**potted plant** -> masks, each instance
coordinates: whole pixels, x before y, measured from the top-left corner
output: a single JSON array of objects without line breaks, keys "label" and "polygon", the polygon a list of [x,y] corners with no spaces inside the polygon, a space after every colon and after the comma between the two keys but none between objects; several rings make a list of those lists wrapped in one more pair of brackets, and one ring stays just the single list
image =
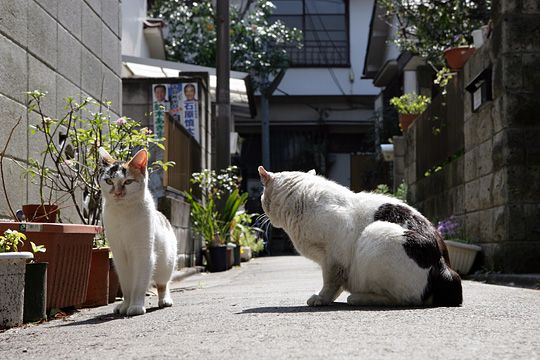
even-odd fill
[{"label": "potted plant", "polygon": [[[445,65],[445,49],[454,48],[461,45],[472,43],[472,31],[487,23],[491,15],[491,0],[464,1],[460,0],[449,0],[443,7],[437,0],[426,0],[421,2],[400,0],[380,0],[379,4],[386,10],[385,18],[388,24],[393,27],[395,36],[394,41],[400,50],[424,58],[437,74],[437,79],[433,82],[444,89],[452,76]],[[457,51],[470,56],[471,49]],[[452,61],[451,66],[455,66]]]},{"label": "potted plant", "polygon": [[476,256],[479,251],[481,251],[481,247],[472,243],[463,235],[462,226],[453,216],[448,219],[438,222],[437,228],[438,230],[444,238],[448,250],[451,266],[454,270],[460,274],[465,275],[469,273],[474,262]]},{"label": "potted plant", "polygon": [[446,62],[449,68],[453,71],[458,71],[462,69],[467,61],[474,53],[476,49],[468,44],[464,36],[458,36],[456,42],[455,40],[454,45],[444,50],[444,54]]},{"label": "potted plant", "polygon": [[247,261],[251,258],[253,253],[258,253],[264,249],[264,242],[259,235],[263,233],[262,229],[252,226],[253,217],[257,216],[257,214],[249,214],[244,211],[238,211],[235,217],[234,226],[231,236],[239,248],[240,261]]},{"label": "potted plant", "polygon": [[33,258],[32,252],[18,252],[19,248],[26,237],[17,231],[7,230],[0,237],[0,329],[18,326],[23,323],[24,295],[24,283],[27,260]]},{"label": "potted plant", "polygon": [[390,104],[395,107],[399,115],[399,121],[400,127],[403,132],[406,132],[408,128],[417,117],[426,110],[429,105],[431,101],[430,97],[422,95],[418,95],[414,93],[407,93],[399,97],[395,97],[390,100]]},{"label": "potted plant", "polygon": [[218,174],[213,170],[205,170],[192,174],[191,182],[193,186],[189,191],[184,193],[185,201],[191,205],[190,217],[192,228],[196,234],[204,240],[207,253],[207,260],[211,272],[225,271],[228,267],[227,260],[227,251],[232,252],[232,248],[228,251],[226,245],[230,240],[233,221],[237,211],[247,200],[247,193],[241,194],[238,188],[237,167],[229,167]]}]

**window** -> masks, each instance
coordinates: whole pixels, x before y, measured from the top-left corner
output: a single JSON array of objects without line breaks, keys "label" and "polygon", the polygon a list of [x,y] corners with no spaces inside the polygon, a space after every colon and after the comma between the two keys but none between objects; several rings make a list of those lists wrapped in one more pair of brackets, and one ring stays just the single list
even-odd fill
[{"label": "window", "polygon": [[274,0],[273,2],[276,7],[272,16],[272,20],[280,20],[290,27],[295,27],[303,31],[303,45],[302,49],[292,48],[288,49],[292,66],[349,66],[348,11],[346,0]]}]

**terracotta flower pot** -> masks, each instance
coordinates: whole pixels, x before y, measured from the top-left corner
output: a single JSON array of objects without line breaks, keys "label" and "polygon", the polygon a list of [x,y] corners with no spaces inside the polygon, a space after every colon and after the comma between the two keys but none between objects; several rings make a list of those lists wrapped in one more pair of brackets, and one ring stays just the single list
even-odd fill
[{"label": "terracotta flower pot", "polygon": [[86,299],[81,306],[84,307],[91,307],[107,305],[109,298],[109,270],[110,266],[109,261],[109,248],[94,248],[92,251],[91,263],[88,283]]},{"label": "terracotta flower pot", "polygon": [[458,71],[462,69],[467,61],[475,52],[475,48],[466,46],[468,47],[458,47],[446,49],[444,53],[447,63],[450,69],[454,71]]},{"label": "terracotta flower pot", "polygon": [[43,253],[35,253],[36,262],[48,262],[47,291],[47,310],[77,305],[85,301],[88,283],[93,240],[96,234],[101,233],[101,227],[89,225],[71,224],[62,224],[7,222],[0,222],[0,232],[11,229],[24,233],[28,238],[21,250],[31,251],[31,241],[38,245],[44,245],[47,251]]},{"label": "terracotta flower pot", "polygon": [[401,130],[405,133],[408,129],[409,127],[414,121],[418,116],[417,114],[399,114],[399,122]]},{"label": "terracotta flower pot", "polygon": [[32,222],[49,223],[56,223],[57,219],[58,209],[58,205],[42,204],[27,204],[22,206],[22,209],[26,219],[26,221]]}]

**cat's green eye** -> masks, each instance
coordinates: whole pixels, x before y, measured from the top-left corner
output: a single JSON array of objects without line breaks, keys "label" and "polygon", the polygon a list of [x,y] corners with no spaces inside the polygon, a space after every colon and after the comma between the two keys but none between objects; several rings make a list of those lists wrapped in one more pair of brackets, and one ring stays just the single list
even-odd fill
[{"label": "cat's green eye", "polygon": [[110,185],[113,185],[113,181],[110,179],[106,179],[105,182]]},{"label": "cat's green eye", "polygon": [[134,180],[132,179],[127,179],[124,183],[124,185],[128,185],[134,182]]}]

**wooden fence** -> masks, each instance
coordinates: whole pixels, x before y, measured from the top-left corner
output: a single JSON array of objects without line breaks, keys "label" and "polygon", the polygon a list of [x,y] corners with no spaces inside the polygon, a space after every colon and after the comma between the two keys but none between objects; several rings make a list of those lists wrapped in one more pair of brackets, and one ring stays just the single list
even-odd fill
[{"label": "wooden fence", "polygon": [[180,191],[188,191],[190,184],[189,180],[193,172],[197,172],[201,170],[200,166],[201,162],[201,146],[181,125],[174,122],[167,117],[168,121],[165,121],[165,130],[164,128],[166,153],[164,155],[164,161],[174,161],[176,164],[165,172],[163,182],[165,187],[171,187]]},{"label": "wooden fence", "polygon": [[439,94],[432,99],[432,103],[426,112],[416,119],[416,158],[417,162],[416,171],[417,180],[421,178],[441,167],[463,154],[464,146],[464,136],[463,132],[464,126],[464,112],[463,85],[462,74],[460,73],[449,82],[446,95]]}]

